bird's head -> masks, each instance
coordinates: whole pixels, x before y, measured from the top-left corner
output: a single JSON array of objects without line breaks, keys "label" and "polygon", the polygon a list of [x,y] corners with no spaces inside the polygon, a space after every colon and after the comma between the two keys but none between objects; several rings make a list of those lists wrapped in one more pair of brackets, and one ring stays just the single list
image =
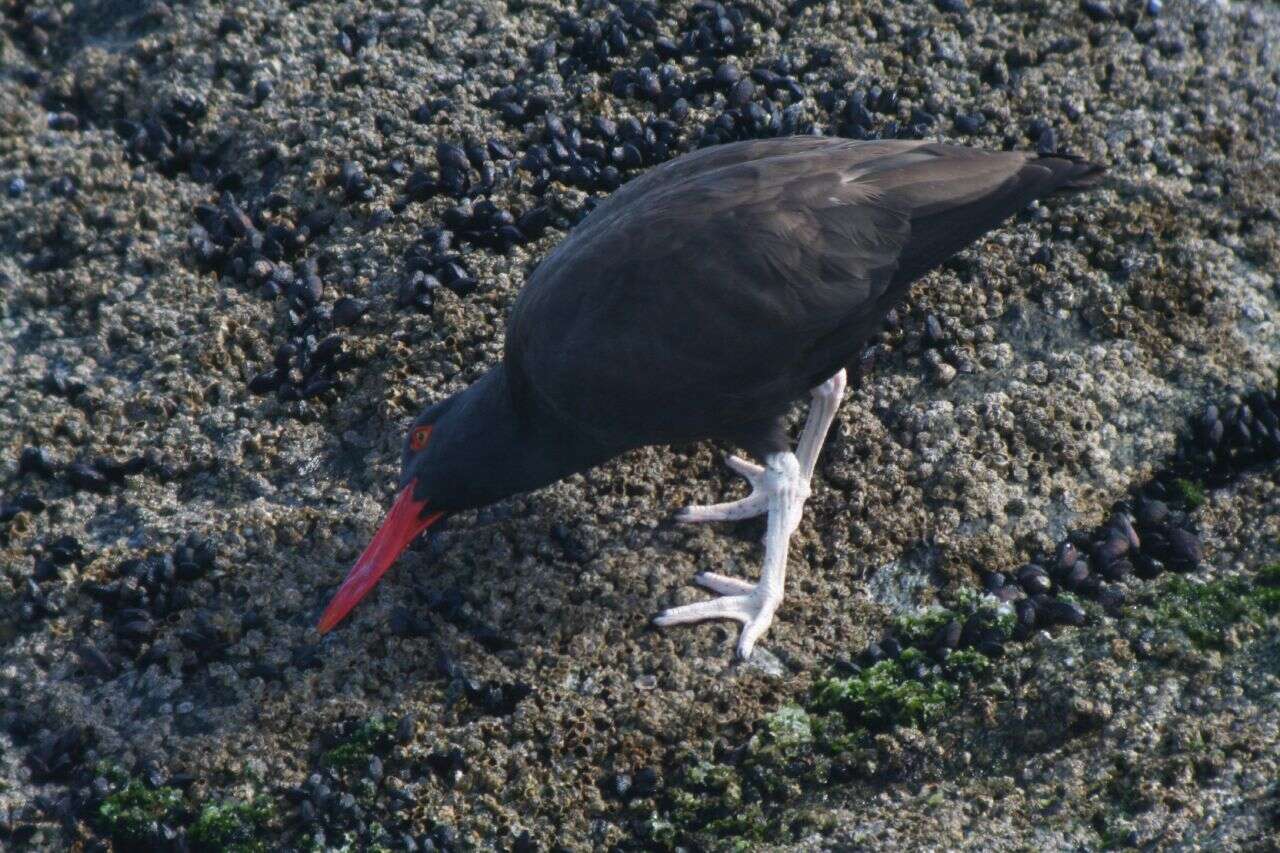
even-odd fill
[{"label": "bird's head", "polygon": [[317,628],[323,633],[335,626],[374,586],[397,558],[419,534],[449,514],[490,504],[510,495],[538,488],[607,457],[593,449],[584,457],[580,444],[565,440],[559,430],[536,429],[517,412],[501,366],[485,374],[467,389],[424,409],[404,432],[399,492],[383,523],[326,610]]},{"label": "bird's head", "polygon": [[[393,563],[423,531],[440,521],[454,507],[448,495],[448,477],[442,463],[442,439],[449,425],[440,423],[446,405],[438,404],[423,411],[410,426],[404,437],[399,493],[376,534],[359,558],[322,616],[318,629],[323,635],[337,625],[366,594],[370,592]],[[433,491],[441,491],[439,497],[433,497]]]}]

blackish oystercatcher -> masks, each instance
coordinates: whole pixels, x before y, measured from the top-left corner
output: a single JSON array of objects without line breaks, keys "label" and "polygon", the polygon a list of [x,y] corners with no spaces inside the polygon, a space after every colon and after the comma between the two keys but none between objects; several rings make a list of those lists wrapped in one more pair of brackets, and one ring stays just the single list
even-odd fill
[{"label": "blackish oystercatcher", "polygon": [[[539,488],[637,447],[715,439],[737,444],[764,464],[730,455],[728,465],[751,483],[750,496],[729,503],[684,508],[675,517],[684,522],[734,520],[768,514],[763,572],[759,583],[708,572],[694,580],[720,597],[668,609],[654,619],[661,626],[724,618],[742,623],[738,654],[747,658],[782,602],[789,540],[798,525],[817,458],[845,389],[847,372],[912,282],[1040,196],[1095,185],[1104,168],[1067,155],[988,151],[917,141],[867,141],[794,136],[700,149],[649,170],[600,203],[535,270],[511,310],[503,361],[464,391],[424,409],[405,437],[399,495],[383,524],[324,613],[318,628],[327,633],[367,593],[414,538],[447,514]],[[793,454],[782,418],[806,394],[812,398],[807,420]]]}]

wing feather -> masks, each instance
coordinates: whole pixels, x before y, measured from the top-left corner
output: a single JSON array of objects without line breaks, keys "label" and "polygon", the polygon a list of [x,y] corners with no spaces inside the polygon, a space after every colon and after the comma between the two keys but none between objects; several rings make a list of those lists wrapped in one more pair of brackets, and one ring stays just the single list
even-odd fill
[{"label": "wing feather", "polygon": [[522,391],[578,428],[633,445],[699,439],[780,414],[807,389],[853,358],[912,280],[1063,178],[1047,168],[1028,168],[1035,154],[983,151],[911,141],[865,142],[799,137],[732,144],[695,152],[651,170],[607,199],[536,269],[513,308],[507,339],[506,367]]}]

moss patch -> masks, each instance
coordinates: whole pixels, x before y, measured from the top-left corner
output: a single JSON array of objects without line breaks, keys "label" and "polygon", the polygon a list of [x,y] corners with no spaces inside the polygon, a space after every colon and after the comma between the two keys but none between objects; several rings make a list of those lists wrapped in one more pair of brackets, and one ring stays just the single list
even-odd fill
[{"label": "moss patch", "polygon": [[161,824],[173,822],[179,815],[183,797],[182,792],[171,787],[148,788],[141,781],[129,781],[123,789],[107,797],[97,810],[95,823],[100,831],[113,840],[120,849],[129,850],[151,849],[156,844]]},{"label": "moss patch", "polygon": [[1188,508],[1192,510],[1199,508],[1205,503],[1206,497],[1204,486],[1198,482],[1180,478],[1173,481],[1174,494]]},{"label": "moss patch", "polygon": [[950,655],[945,664],[945,670],[950,678],[959,682],[965,682],[979,680],[988,674],[992,667],[991,659],[975,649],[962,649],[954,652]]},{"label": "moss patch", "polygon": [[[750,740],[721,761],[709,762],[704,756],[688,755],[674,763],[675,769],[657,802],[635,802],[631,806],[640,838],[650,847],[720,850],[752,849],[762,843],[788,843],[801,831],[802,815],[794,809],[807,795],[875,770],[877,754],[873,734],[900,726],[921,726],[942,718],[959,700],[965,684],[986,677],[993,665],[985,655],[973,648],[952,651],[942,663],[917,648],[907,648],[894,660],[884,660],[848,675],[829,675],[818,680],[801,704],[788,704],[760,719]],[[946,607],[936,607],[894,621],[893,633],[908,643],[926,643],[942,627],[953,621],[963,624],[977,614],[983,629],[1008,638],[1015,619],[1011,608],[978,591],[961,590]]]},{"label": "moss patch", "polygon": [[935,675],[919,680],[909,674],[910,669],[925,659],[923,653],[910,648],[896,660],[882,661],[853,676],[845,678],[824,678],[815,685],[811,705],[819,712],[838,712],[852,725],[881,731],[893,725],[918,725],[938,719],[949,705],[959,697],[959,686]]},{"label": "moss patch", "polygon": [[757,736],[759,741],[784,752],[789,752],[810,746],[813,741],[812,721],[807,711],[798,705],[788,705],[764,717],[762,724],[762,732]]},{"label": "moss patch", "polygon": [[1271,587],[1280,587],[1280,562],[1263,567],[1259,572],[1258,577],[1259,584]]},{"label": "moss patch", "polygon": [[225,851],[229,853],[257,853],[268,849],[266,842],[262,839],[263,831],[272,818],[274,811],[269,801],[259,798],[249,803],[233,802],[206,805],[188,833],[188,839],[196,851]]},{"label": "moss patch", "polygon": [[914,614],[900,615],[893,620],[891,633],[907,646],[928,644],[938,631],[952,621],[963,624],[971,617],[977,614],[985,628],[997,630],[1002,639],[1009,639],[1016,621],[1016,616],[1011,606],[1001,604],[992,597],[975,588],[963,587],[952,596],[948,606],[934,606]]},{"label": "moss patch", "polygon": [[933,607],[919,613],[910,615],[901,615],[893,620],[893,634],[906,645],[923,644],[938,630],[957,618],[957,614],[949,609],[941,607]]},{"label": "moss patch", "polygon": [[1270,614],[1280,612],[1280,586],[1271,585],[1273,577],[1280,581],[1280,566],[1269,566],[1261,572],[1258,585],[1241,576],[1199,583],[1175,576],[1165,583],[1157,595],[1151,620],[1154,624],[1172,627],[1184,632],[1195,646],[1202,648],[1225,648],[1224,633],[1232,626],[1245,623],[1262,624]]},{"label": "moss patch", "polygon": [[371,756],[389,749],[393,741],[393,727],[391,723],[380,718],[374,718],[359,725],[342,743],[326,752],[321,759],[324,764],[343,770],[348,770],[363,767]]},{"label": "moss patch", "polygon": [[691,761],[673,780],[664,799],[662,813],[652,817],[647,828],[650,843],[670,850],[694,838],[702,849],[733,849],[741,843],[756,843],[777,840],[781,828],[764,814],[761,802],[738,767],[704,761]]}]

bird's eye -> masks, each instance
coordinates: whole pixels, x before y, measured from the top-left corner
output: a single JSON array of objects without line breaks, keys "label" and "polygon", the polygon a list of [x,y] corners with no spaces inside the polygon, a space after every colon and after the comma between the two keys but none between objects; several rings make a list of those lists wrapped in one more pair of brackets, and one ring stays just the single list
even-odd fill
[{"label": "bird's eye", "polygon": [[414,429],[411,434],[410,439],[410,449],[414,451],[421,451],[426,447],[432,428],[431,426],[422,426]]}]

